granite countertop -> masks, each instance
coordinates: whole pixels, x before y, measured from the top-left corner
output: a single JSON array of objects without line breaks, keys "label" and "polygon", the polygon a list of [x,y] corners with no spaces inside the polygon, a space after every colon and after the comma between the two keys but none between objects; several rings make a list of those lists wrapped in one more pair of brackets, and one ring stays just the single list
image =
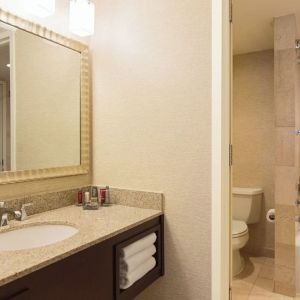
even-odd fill
[{"label": "granite countertop", "polygon": [[46,246],[27,250],[9,251],[0,251],[0,286],[1,286],[39,269],[98,243],[132,228],[156,217],[163,213],[157,210],[132,207],[117,205],[113,205],[109,207],[103,207],[98,210],[84,210],[80,207],[74,206],[69,206],[53,210],[30,216],[27,220],[21,222],[15,221],[10,222],[9,227],[1,228],[0,232],[35,224],[65,224],[74,226],[79,230],[76,234],[65,240]]}]

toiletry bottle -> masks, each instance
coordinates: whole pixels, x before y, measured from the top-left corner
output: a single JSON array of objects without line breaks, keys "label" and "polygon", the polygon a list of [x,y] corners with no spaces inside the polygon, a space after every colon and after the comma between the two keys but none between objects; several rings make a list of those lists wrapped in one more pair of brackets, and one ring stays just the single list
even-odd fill
[{"label": "toiletry bottle", "polygon": [[87,190],[87,192],[85,192],[84,196],[85,196],[84,200],[85,204],[90,202],[90,194]]},{"label": "toiletry bottle", "polygon": [[83,192],[82,191],[78,191],[77,200],[77,201],[76,205],[81,206],[83,205]]},{"label": "toiletry bottle", "polygon": [[108,207],[111,203],[110,202],[110,193],[109,186],[106,186],[105,191],[106,189],[106,196],[105,203]]},{"label": "toiletry bottle", "polygon": [[96,186],[92,186],[91,189],[91,201],[97,203],[98,203],[98,188]]},{"label": "toiletry bottle", "polygon": [[104,188],[100,188],[100,196],[101,202],[100,200],[101,205],[104,205],[106,201],[106,189]]}]

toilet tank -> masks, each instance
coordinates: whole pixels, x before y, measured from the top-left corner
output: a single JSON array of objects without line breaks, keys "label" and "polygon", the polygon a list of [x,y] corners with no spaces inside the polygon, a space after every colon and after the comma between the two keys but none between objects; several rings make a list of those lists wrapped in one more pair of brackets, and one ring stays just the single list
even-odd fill
[{"label": "toilet tank", "polygon": [[248,188],[234,187],[232,190],[232,209],[233,219],[238,220],[244,221],[248,224],[251,224],[259,222],[261,209],[261,205],[263,194],[263,188]]}]

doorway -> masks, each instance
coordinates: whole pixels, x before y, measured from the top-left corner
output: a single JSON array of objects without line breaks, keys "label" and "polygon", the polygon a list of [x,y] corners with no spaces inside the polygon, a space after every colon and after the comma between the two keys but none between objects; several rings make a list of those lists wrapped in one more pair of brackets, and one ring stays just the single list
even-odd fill
[{"label": "doorway", "polygon": [[232,110],[231,119],[233,158],[231,177],[231,198],[232,210],[231,217],[232,223],[230,235],[232,259],[232,294],[234,299],[257,299],[261,297],[279,299],[295,299],[299,290],[299,279],[296,275],[297,271],[297,226],[295,222],[298,212],[294,202],[299,200],[299,138],[298,133],[300,114],[299,107],[300,99],[300,74],[297,45],[298,34],[300,27],[300,6],[298,1],[290,0],[273,1],[269,0],[257,1],[236,0],[233,5],[232,48]]}]

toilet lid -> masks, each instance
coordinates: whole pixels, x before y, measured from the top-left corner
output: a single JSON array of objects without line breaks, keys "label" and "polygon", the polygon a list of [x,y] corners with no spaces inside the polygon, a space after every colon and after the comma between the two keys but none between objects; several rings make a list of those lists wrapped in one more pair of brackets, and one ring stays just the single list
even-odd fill
[{"label": "toilet lid", "polygon": [[248,228],[245,222],[243,221],[233,220],[232,223],[232,236],[238,236],[243,234],[247,232],[248,230]]}]

